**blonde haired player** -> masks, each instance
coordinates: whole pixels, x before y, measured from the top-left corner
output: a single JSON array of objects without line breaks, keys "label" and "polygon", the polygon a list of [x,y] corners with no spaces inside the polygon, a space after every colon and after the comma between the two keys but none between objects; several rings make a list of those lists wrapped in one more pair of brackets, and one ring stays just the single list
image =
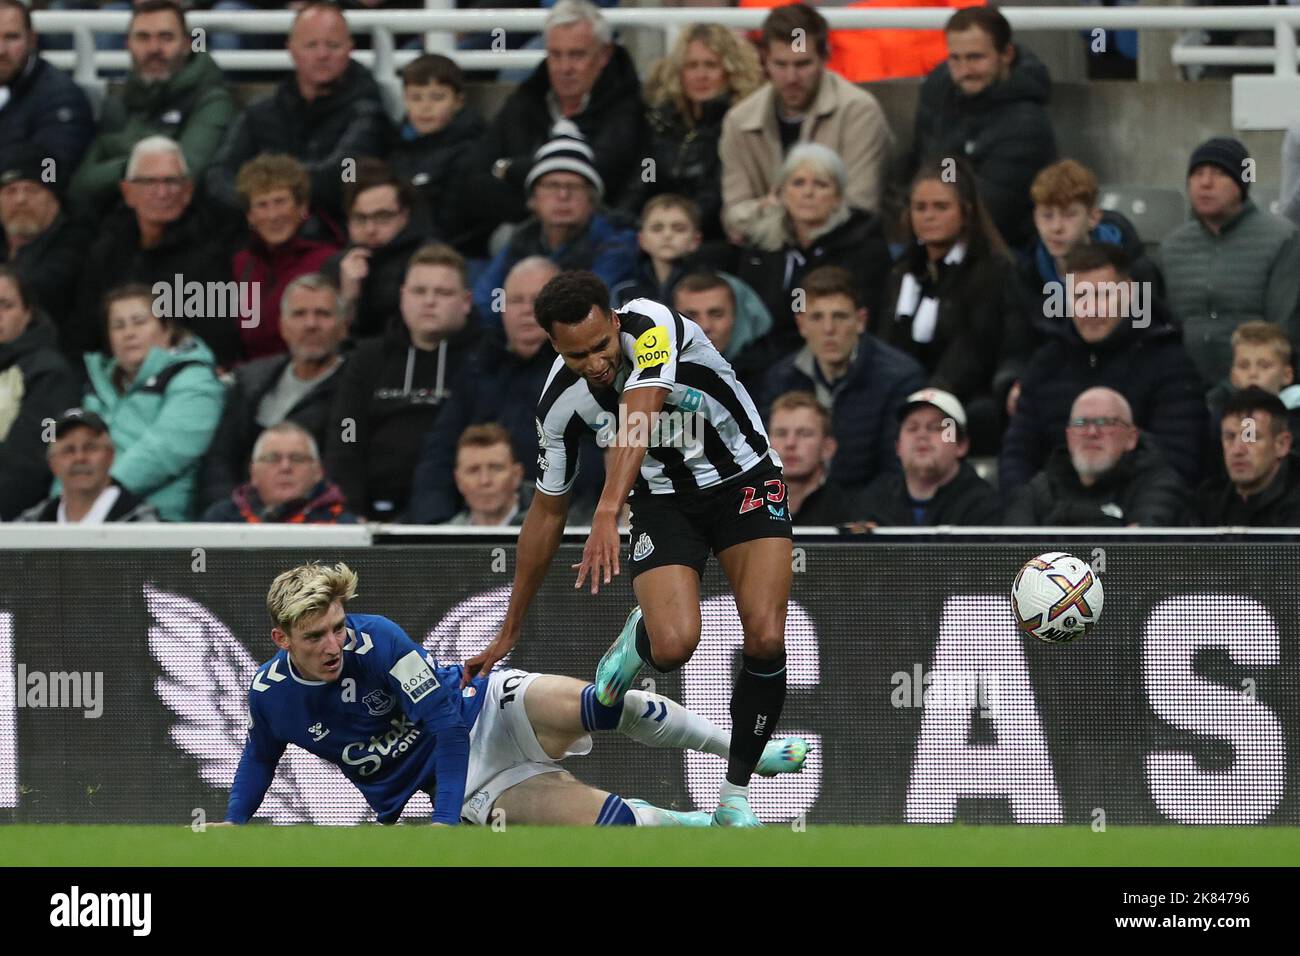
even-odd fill
[{"label": "blonde haired player", "polygon": [[[231,792],[226,822],[246,823],[260,807],[286,745],[291,742],[338,766],[385,823],[395,823],[412,795],[423,790],[433,798],[433,824],[486,823],[496,808],[515,824],[708,826],[709,814],[666,810],[582,784],[558,765],[567,756],[590,752],[592,731],[616,730],[649,746],[687,748],[728,756],[727,733],[659,694],[628,691],[619,710],[594,706],[593,686],[570,678],[501,668],[471,681],[461,690],[461,666],[440,666],[393,621],[378,615],[349,613],[344,606],[357,594],[357,574],[341,563],[331,567],[308,563],[280,574],[266,597],[273,641],[281,650],[255,673],[248,695],[249,734]],[[771,741],[758,772],[771,774],[801,770],[804,750]]]}]

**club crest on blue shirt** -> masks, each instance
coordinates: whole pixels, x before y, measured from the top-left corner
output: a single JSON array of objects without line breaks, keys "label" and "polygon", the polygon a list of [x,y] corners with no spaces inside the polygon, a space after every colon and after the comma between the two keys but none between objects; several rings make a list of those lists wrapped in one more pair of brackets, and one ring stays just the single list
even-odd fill
[{"label": "club crest on blue shirt", "polygon": [[395,705],[395,699],[382,689],[377,689],[366,695],[362,699],[371,716],[381,716],[391,711]]}]

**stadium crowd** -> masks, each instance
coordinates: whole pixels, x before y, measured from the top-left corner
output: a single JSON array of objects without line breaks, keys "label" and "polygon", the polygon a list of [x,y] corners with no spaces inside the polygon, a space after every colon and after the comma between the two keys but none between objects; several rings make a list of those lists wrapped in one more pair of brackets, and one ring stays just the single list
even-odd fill
[{"label": "stadium crowd", "polygon": [[[831,70],[827,23],[812,6],[776,6],[755,39],[707,22],[688,27],[644,79],[595,4],[557,0],[546,19],[544,60],[488,119],[467,105],[465,78],[450,58],[425,53],[402,71],[403,119],[391,123],[376,79],[355,59],[347,22],[333,3],[301,3],[287,44],[295,69],[243,107],[209,53],[193,49],[184,10],[171,0],[136,1],[125,40],[132,67],[95,116],[85,92],[42,58],[25,4],[0,0],[0,519],[34,521],[402,522],[501,525],[521,522],[539,462],[534,407],[556,354],[532,315],[538,292],[559,270],[592,269],[610,288],[612,306],[652,296],[699,323],[756,399],[784,465],[796,525],[1300,525],[1300,467],[1291,451],[1300,394],[1292,359],[1300,337],[1300,245],[1296,223],[1252,203],[1253,159],[1229,136],[1186,145],[1189,218],[1148,255],[1131,222],[1100,207],[1097,176],[1058,151],[1047,108],[1051,76],[993,7],[960,8],[944,28],[948,56],[922,82],[910,149],[902,152],[874,96]],[[584,448],[576,497],[594,503],[604,475],[594,438]]]}]

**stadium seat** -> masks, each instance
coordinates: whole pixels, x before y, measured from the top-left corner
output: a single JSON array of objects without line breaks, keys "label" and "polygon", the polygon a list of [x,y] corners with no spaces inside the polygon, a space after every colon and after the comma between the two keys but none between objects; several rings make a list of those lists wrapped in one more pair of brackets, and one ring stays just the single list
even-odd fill
[{"label": "stadium seat", "polygon": [[1187,220],[1187,206],[1185,198],[1181,192],[1167,188],[1137,185],[1118,184],[1101,186],[1099,206],[1103,209],[1119,212],[1128,218],[1135,226],[1143,243],[1158,243],[1172,230]]}]

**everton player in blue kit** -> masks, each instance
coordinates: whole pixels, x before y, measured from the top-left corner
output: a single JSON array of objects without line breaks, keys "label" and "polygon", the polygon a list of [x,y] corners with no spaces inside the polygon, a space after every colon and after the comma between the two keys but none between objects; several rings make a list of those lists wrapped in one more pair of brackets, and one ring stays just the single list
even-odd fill
[{"label": "everton player in blue kit", "polygon": [[[727,756],[726,734],[703,718],[658,695],[631,692],[617,708],[599,704],[590,685],[569,678],[505,669],[476,677],[461,687],[462,667],[440,667],[392,621],[379,615],[346,613],[343,605],[356,594],[357,576],[343,564],[329,567],[309,563],[277,576],[266,599],[279,652],[256,672],[248,693],[249,733],[230,796],[226,823],[247,823],[261,805],[286,746],[292,743],[338,766],[364,796],[382,824],[395,822],[414,793],[425,791],[433,798],[433,824],[485,823],[496,808],[504,811],[509,822],[526,824],[709,825],[708,814],[669,811],[583,785],[557,766],[565,756],[590,752],[592,731],[614,729],[651,746],[692,748]],[[804,754],[772,740],[759,770],[772,774],[801,770]]]},{"label": "everton player in blue kit", "polygon": [[[639,604],[595,670],[596,699],[603,705],[618,706],[643,664],[667,672],[689,660],[701,638],[700,581],[710,553],[715,554],[732,586],[743,629],[743,661],[731,697],[732,745],[713,823],[745,827],[761,825],[748,804],[748,786],[779,719],[786,691],[784,632],[792,569],[791,522],[779,457],[771,447],[757,408],[729,365],[698,325],[657,301],[638,298],[611,312],[608,290],[594,273],[574,270],[552,278],[537,297],[533,311],[558,354],[536,409],[539,450],[537,490],[519,537],[517,570],[505,622],[488,649],[467,661],[464,681],[503,658],[518,641],[524,616],[561,542],[577,466],[578,439],[589,428],[608,449],[605,482],[574,585],[580,588],[589,575],[593,594],[620,571],[618,517],[631,493],[633,587]],[[807,743],[792,737],[785,746],[806,753]]]}]

